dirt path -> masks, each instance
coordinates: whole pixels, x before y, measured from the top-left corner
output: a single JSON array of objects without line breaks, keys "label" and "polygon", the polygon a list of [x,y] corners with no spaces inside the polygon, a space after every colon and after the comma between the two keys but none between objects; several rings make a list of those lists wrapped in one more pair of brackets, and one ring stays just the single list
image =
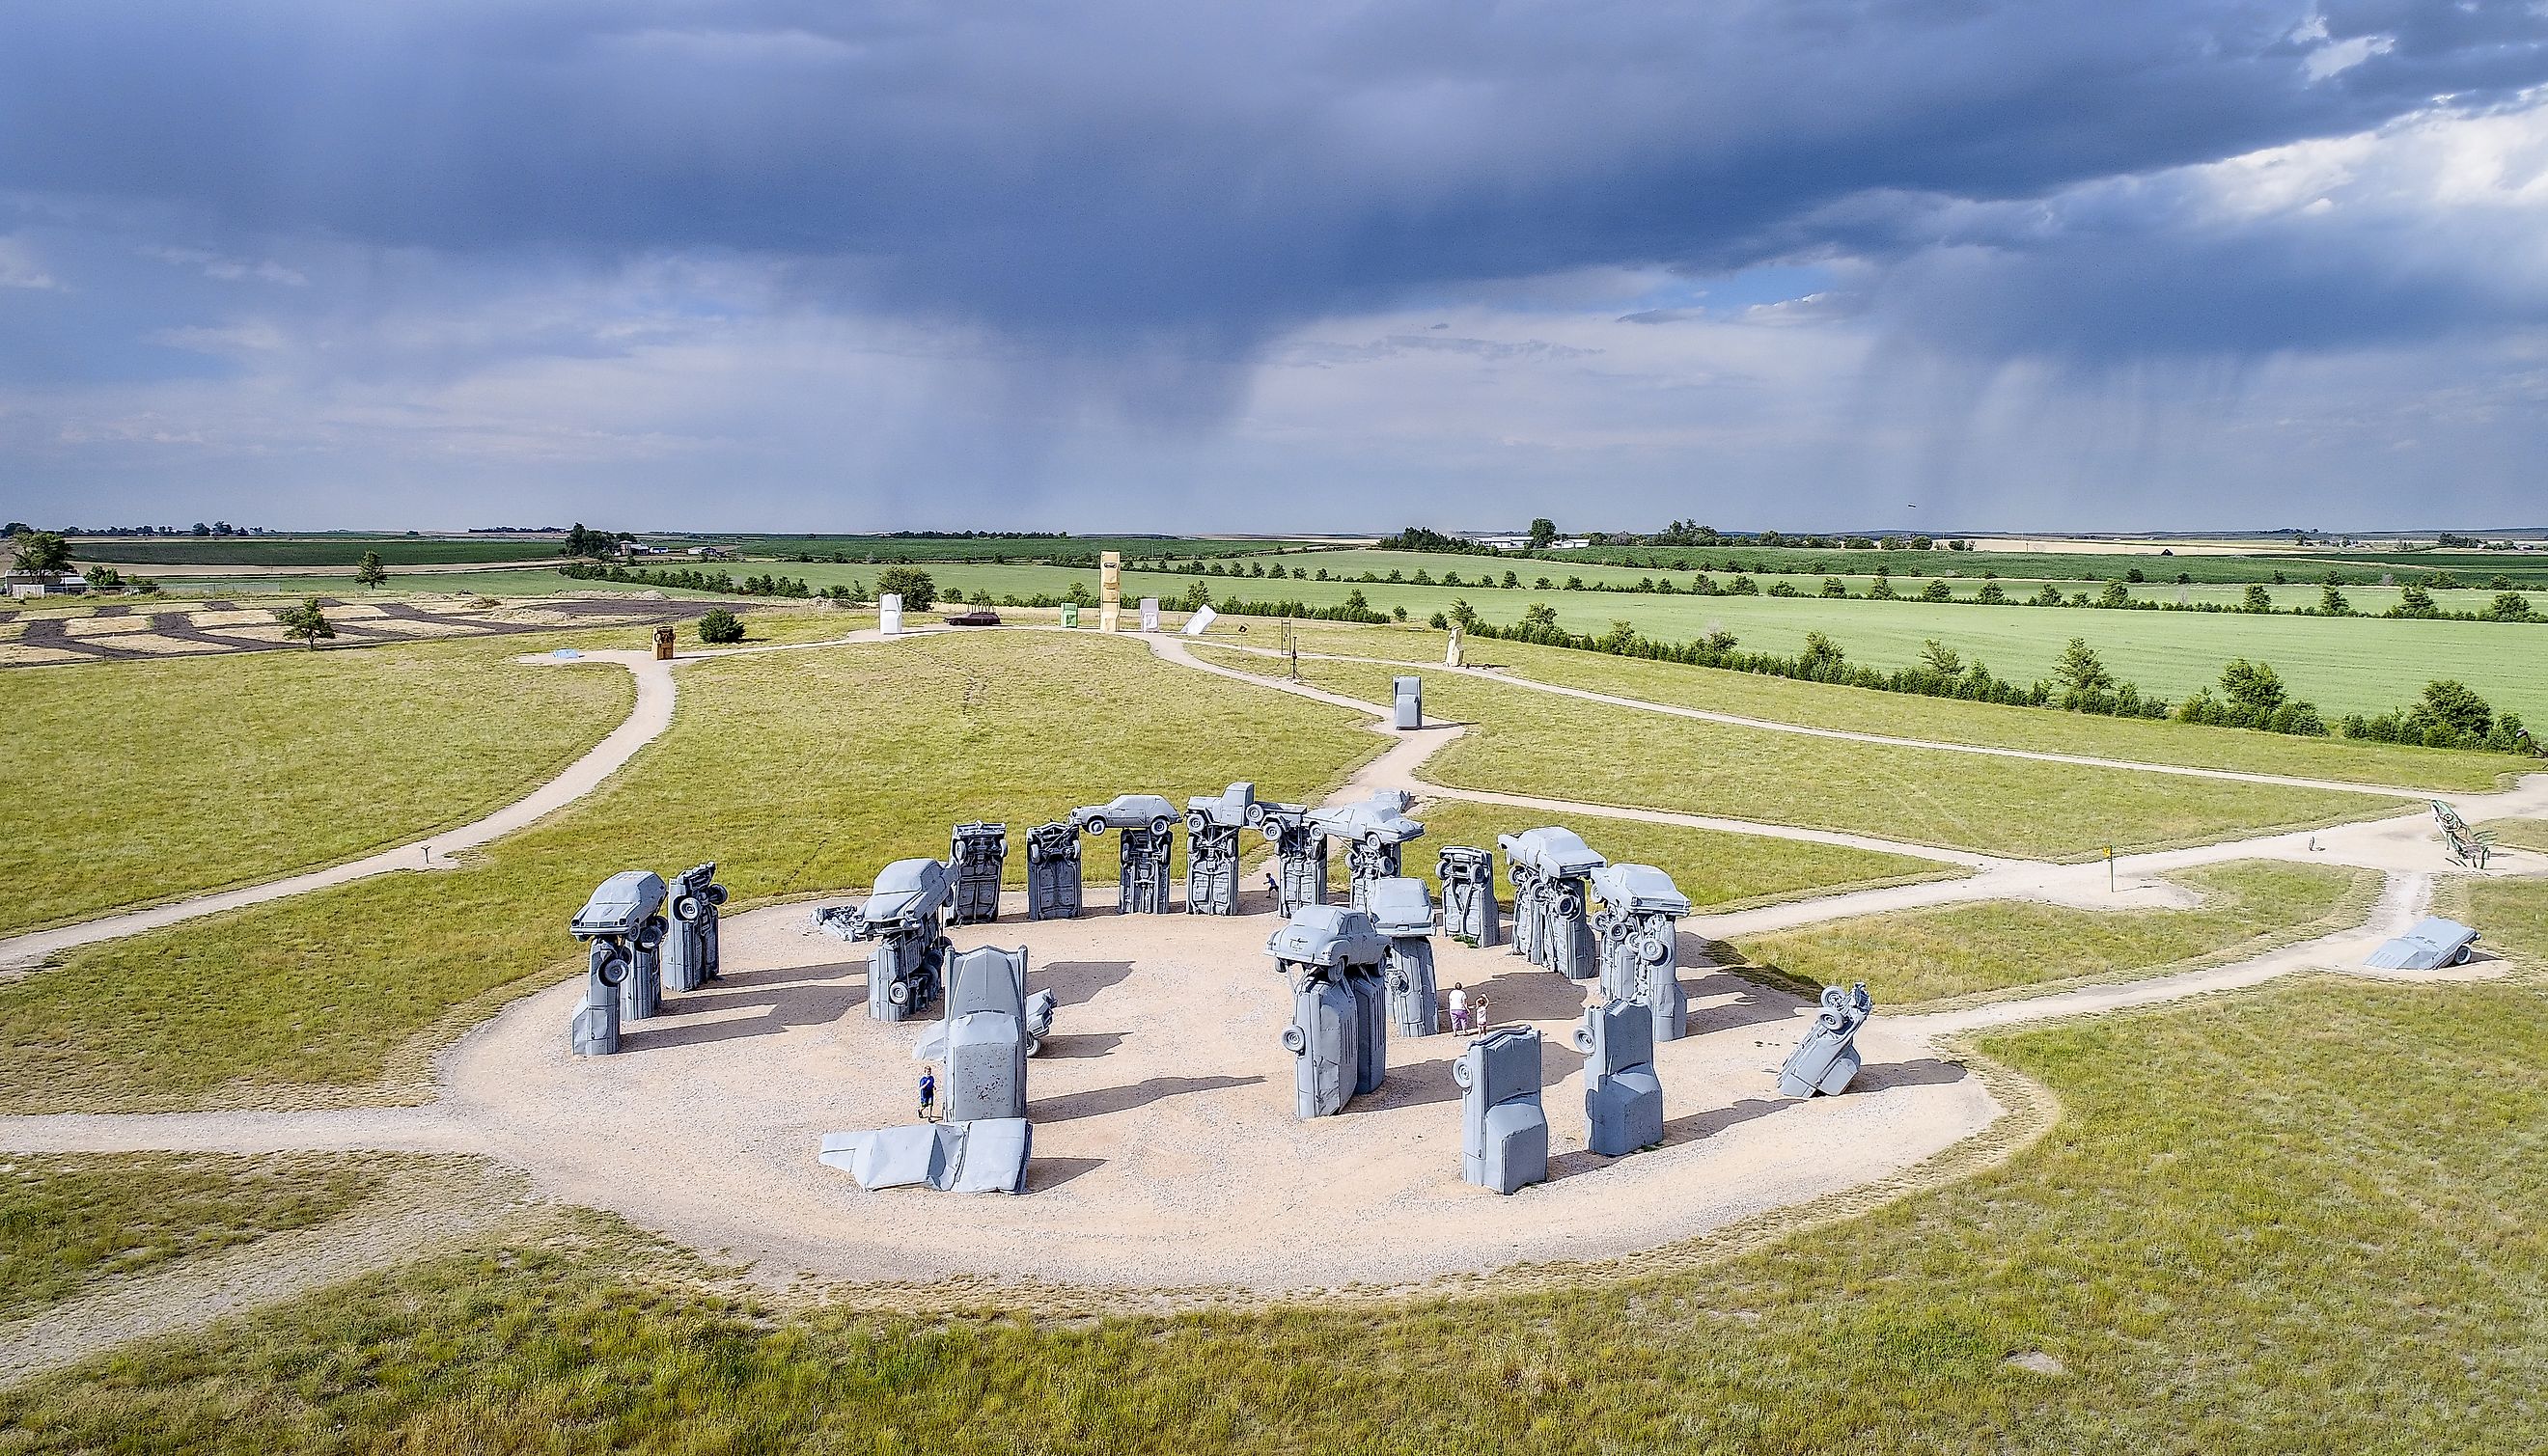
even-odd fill
[{"label": "dirt path", "polygon": [[[1803,1001],[1703,967],[1688,972],[1693,1036],[1660,1049],[1670,1131],[1664,1147],[1615,1161],[1583,1150],[1565,1042],[1582,990],[1501,955],[1437,941],[1441,984],[1467,979],[1507,1019],[1542,1027],[1557,1177],[1520,1197],[1500,1200],[1457,1183],[1457,1096],[1445,1073],[1453,1037],[1399,1042],[1388,1086],[1344,1117],[1302,1124],[1290,1116],[1290,1059],[1271,1049],[1289,1004],[1262,964],[1263,917],[1004,922],[955,931],[958,945],[1029,946],[1034,982],[1064,994],[1053,1046],[1030,1074],[1038,1124],[1033,1198],[865,1197],[810,1156],[821,1132],[904,1122],[910,1045],[929,1024],[870,1022],[864,1013],[864,954],[807,932],[805,906],[774,907],[729,921],[727,978],[630,1029],[622,1056],[580,1060],[562,1043],[580,977],[523,999],[472,1032],[437,1060],[438,1100],[422,1108],[0,1119],[0,1149],[30,1151],[369,1149],[479,1154],[522,1171],[542,1197],[606,1209],[706,1252],[756,1264],[764,1277],[988,1289],[1022,1278],[1154,1293],[1171,1303],[1338,1288],[1399,1289],[1508,1265],[1616,1257],[1873,1188],[1911,1188],[1999,1124],[2004,1102],[1954,1059],[1953,1039],[1987,1028],[2158,1004],[2313,969],[2357,970],[2368,948],[2423,910],[2436,852],[2423,814],[2126,858],[2109,866],[2011,861],[1772,825],[1444,789],[1415,776],[1459,726],[1394,733],[1371,703],[1200,661],[1176,638],[1150,637],[1150,651],[1185,667],[1367,712],[1393,747],[1355,773],[1331,803],[1387,787],[1541,809],[1917,853],[1975,871],[1964,879],[1877,888],[1693,919],[1688,930],[1719,938],[1915,906],[2013,896],[2111,909],[2186,903],[2189,893],[2155,876],[2188,865],[2258,856],[2373,866],[2388,875],[2382,898],[2359,926],[2225,965],[1873,1022],[1862,1036],[1869,1067],[1849,1097],[1792,1102],[1774,1096],[1774,1070],[1812,1011]],[[350,1275],[494,1215],[413,1198],[408,1208],[267,1240],[94,1292],[1,1335],[1,1378]],[[481,844],[586,792],[670,722],[673,672],[637,654],[590,654],[638,675],[641,700],[614,755],[489,819]],[[1298,1241],[1301,1218],[1393,1228],[1390,1239]],[[259,888],[264,899],[374,871],[356,864]],[[2548,798],[2545,775],[2468,802],[2517,806]],[[645,1118],[594,1120],[595,1107],[646,1107]],[[1112,899],[1091,862],[1091,910]],[[1127,1235],[1155,1252],[1127,1266]],[[2151,767],[2011,752],[2101,767]]]},{"label": "dirt path", "polygon": [[453,857],[523,829],[595,789],[671,726],[677,699],[674,669],[692,662],[878,640],[871,628],[818,643],[777,644],[699,652],[667,662],[637,651],[587,651],[570,660],[541,654],[518,661],[567,669],[596,664],[621,667],[634,677],[637,692],[628,716],[582,757],[528,794],[473,822],[345,863],[274,880],[120,913],[0,940],[0,967],[30,967],[65,951],[391,872],[439,870],[457,866]]}]

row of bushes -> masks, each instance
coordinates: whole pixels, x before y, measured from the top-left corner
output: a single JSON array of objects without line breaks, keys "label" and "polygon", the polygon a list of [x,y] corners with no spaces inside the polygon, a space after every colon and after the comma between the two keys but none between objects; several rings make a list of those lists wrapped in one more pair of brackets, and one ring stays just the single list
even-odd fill
[{"label": "row of bushes", "polygon": [[765,574],[746,577],[739,582],[726,572],[706,573],[690,567],[665,572],[614,564],[571,563],[557,568],[561,575],[574,580],[588,580],[733,594],[796,598],[827,597],[843,600],[859,599],[849,587],[834,587],[818,592],[802,580]]}]

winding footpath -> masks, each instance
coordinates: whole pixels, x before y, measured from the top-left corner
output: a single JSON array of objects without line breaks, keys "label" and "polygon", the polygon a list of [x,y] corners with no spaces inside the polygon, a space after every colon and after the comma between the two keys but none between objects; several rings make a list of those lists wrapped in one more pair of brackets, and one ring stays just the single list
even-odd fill
[{"label": "winding footpath", "polygon": [[[1466,730],[1446,723],[1399,734],[1374,703],[1203,660],[1178,636],[1144,637],[1154,656],[1185,669],[1364,713],[1392,746],[1356,771],[1328,802],[1352,801],[1380,788],[1541,810],[1831,844],[1915,856],[1963,871],[1958,877],[1850,891],[1690,919],[1696,934],[1720,940],[1890,910],[1989,899],[2026,898],[2107,910],[2188,905],[2193,896],[2159,877],[2175,869],[2235,859],[2272,858],[2372,868],[2384,875],[2382,895],[2358,925],[2222,964],[2042,993],[2019,988],[1998,1000],[1882,1020],[1887,1060],[1954,1062],[1956,1038],[2020,1023],[2110,1012],[2247,987],[2285,974],[2320,969],[2361,973],[2364,954],[2425,911],[2438,854],[2419,790],[1906,739],[1781,724],[1466,670],[1391,663],[1426,673],[1455,672],[1612,706],[1857,742],[2381,795],[2417,801],[2414,811],[2349,825],[2121,857],[2108,864],[2048,864],[1781,825],[1443,787],[1420,778],[1423,764]],[[437,1222],[418,1213],[413,1199],[376,1198],[334,1223],[228,1251],[215,1262],[111,1280],[17,1324],[0,1323],[0,1381],[52,1367],[140,1334],[195,1326],[217,1315],[410,1258],[430,1234],[455,1236],[492,1228],[510,1203],[483,1192],[452,1202],[461,1211]],[[734,653],[702,653],[666,663],[636,652],[591,652],[574,661],[620,666],[635,677],[638,697],[627,719],[548,784],[469,825],[325,869],[0,941],[0,963],[39,961],[62,951],[392,871],[442,867],[451,852],[491,843],[593,791],[673,723],[678,667]],[[484,1106],[446,1091],[426,1107],[0,1118],[0,1152],[375,1150],[475,1154],[503,1161],[520,1149],[477,1120]],[[2457,796],[2473,819],[2548,814],[2548,774],[2494,793]],[[1870,1186],[1901,1171],[1868,1149],[1835,1149],[1834,1158],[1864,1157],[1855,1185]],[[871,628],[823,642],[737,649],[741,653],[794,651],[880,640]],[[1982,1136],[2002,1111],[1985,1097],[1957,1143]],[[2495,973],[2486,961],[2435,973],[2385,973],[2431,981]],[[2500,873],[2542,872],[2541,857],[2506,855]],[[1791,1041],[1794,1010],[1773,1032]]]}]

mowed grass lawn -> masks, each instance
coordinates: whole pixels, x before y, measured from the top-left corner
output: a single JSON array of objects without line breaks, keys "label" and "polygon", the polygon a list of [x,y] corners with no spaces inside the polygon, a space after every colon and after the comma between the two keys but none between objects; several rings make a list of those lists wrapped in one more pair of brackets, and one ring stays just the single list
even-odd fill
[{"label": "mowed grass lawn", "polygon": [[[1558,818],[1613,863],[1643,863],[1666,871],[1696,909],[1726,909],[1816,894],[1962,875],[1961,867],[1859,849],[1588,815]],[[1408,850],[1405,868],[1424,879],[1440,904],[1437,851],[1448,844],[1483,848],[1497,855],[1499,902],[1509,912],[1514,898],[1497,837],[1550,824],[1553,817],[1529,810],[1459,800],[1438,799],[1416,808],[1427,834]]]},{"label": "mowed grass lawn", "polygon": [[[2222,839],[2403,812],[2410,801],[2365,793],[2303,788],[1868,744],[1711,723],[1575,699],[1460,675],[1424,676],[1427,715],[1479,725],[1427,762],[1422,776],[1449,786],[1797,825],[2012,857],[2054,859]],[[1375,703],[1388,701],[1392,667],[1310,660],[1301,664],[1304,682]],[[1260,674],[1282,671],[1273,660],[1205,646],[1196,651],[1211,661]]]},{"label": "mowed grass lawn", "polygon": [[[190,1335],[146,1343],[0,1394],[0,1452],[229,1449],[436,1450],[868,1450],[910,1452],[1870,1452],[2532,1453],[2548,1442],[2539,1320],[2548,1283],[2548,1081],[2503,1072],[2548,1058],[2548,1001],[2534,982],[2409,986],[2315,976],[2188,1005],[1991,1036],[1982,1048],[2052,1087],[2060,1108],[2049,1136],[1969,1178],[1735,1258],[1641,1276],[1587,1276],[1474,1301],[1240,1309],[1046,1323],[1006,1315],[901,1317],[765,1308],[618,1270],[663,1257],[592,1240],[530,1237],[378,1276]],[[2058,1375],[2011,1364],[2022,1353],[2057,1361]]]},{"label": "mowed grass lawn", "polygon": [[391,646],[347,652],[272,652],[149,662],[105,663],[0,673],[0,799],[20,807],[15,829],[0,839],[0,934],[122,907],[260,879],[354,857],[473,819],[544,782],[623,720],[634,698],[624,671],[516,665],[511,658],[550,645],[538,638],[512,638]]},{"label": "mowed grass lawn", "polygon": [[2203,895],[2199,908],[2094,910],[2031,901],[1989,901],[1845,919],[1741,941],[1735,948],[1747,962],[1807,987],[1865,981],[1880,1006],[1896,1007],[2016,987],[2116,979],[2222,953],[2256,952],[2314,933],[2333,931],[2340,910],[2366,907],[2381,878],[2375,871],[2276,861],[2245,861],[2188,869],[2165,877]]},{"label": "mowed grass lawn", "polygon": [[[489,848],[485,864],[454,871],[388,875],[71,954],[62,967],[0,986],[0,1112],[256,1101],[278,1086],[367,1086],[382,1074],[385,1058],[476,998],[581,962],[564,924],[599,880],[632,864],[670,873],[711,859],[740,901],[863,885],[893,859],[946,855],[951,825],[979,817],[1026,827],[1128,790],[1186,796],[1251,778],[1267,796],[1294,801],[1325,789],[1384,745],[1343,708],[1259,693],[1156,661],[1136,641],[998,632],[732,658],[683,668],[675,726],[602,788],[555,818]],[[1023,881],[1024,855],[1011,855],[1011,879]]]},{"label": "mowed grass lawn", "polygon": [[0,1161],[0,1320],[20,1319],[78,1292],[86,1283],[334,1219],[371,1190],[377,1179],[363,1160],[317,1154],[246,1156],[188,1153],[14,1155]]}]

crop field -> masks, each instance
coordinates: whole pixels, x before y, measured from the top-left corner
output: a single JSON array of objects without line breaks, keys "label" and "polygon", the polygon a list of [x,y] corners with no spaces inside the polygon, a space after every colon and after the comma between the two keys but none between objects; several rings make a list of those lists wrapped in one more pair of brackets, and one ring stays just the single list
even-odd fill
[{"label": "crop field", "polygon": [[[2079,859],[2113,848],[2144,849],[2395,814],[2410,806],[2391,797],[2218,779],[2181,777],[1825,739],[1687,719],[1577,700],[1454,675],[1436,675],[1425,682],[1427,716],[1476,726],[1427,764],[1426,777],[1452,787],[1537,795],[1562,782],[1573,799],[1830,830],[1996,855]],[[1304,661],[1302,681],[1360,700],[1386,703],[1394,669],[1367,664]],[[1268,659],[1203,647],[1211,661],[1260,674],[1281,671]]]},{"label": "crop field", "polygon": [[2349,551],[2316,549],[2246,555],[2196,553],[2165,555],[2136,553],[1869,550],[1844,550],[1722,544],[1711,547],[1585,547],[1547,553],[1553,561],[1622,563],[1658,569],[1865,574],[1881,566],[1894,574],[1978,576],[1987,570],[2005,578],[2076,581],[2121,580],[2137,569],[2154,581],[2186,576],[2199,583],[2272,582],[2278,573],[2294,581],[2320,581],[2332,570],[2347,587],[2376,584],[2389,575],[2404,583],[2443,572],[2483,582],[2501,573],[2526,585],[2548,585],[2548,553],[2502,551]]},{"label": "crop field", "polygon": [[2136,1450],[2522,1453],[2538,1444],[2536,1309],[2548,1286],[2548,1237],[2526,1213],[2548,1194],[2548,1083],[2501,1072],[2548,1058],[2548,999],[2535,983],[2405,987],[2320,977],[2170,1009],[1990,1036],[1978,1047],[2058,1096],[2057,1123],[2008,1160],[1953,1183],[1695,1268],[1565,1278],[1463,1298],[1040,1320],[1004,1314],[869,1315],[853,1302],[803,1310],[681,1286],[674,1252],[602,1223],[533,1228],[0,1392],[0,1450],[563,1447],[1105,1451]]},{"label": "crop field", "polygon": [[1960,905],[1839,921],[1741,942],[1735,948],[1748,963],[1809,987],[1865,981],[1880,1005],[1902,1006],[2058,980],[2064,984],[2146,974],[2221,952],[2251,953],[2277,941],[2337,928],[2329,920],[2349,905],[2357,917],[2378,881],[2377,874],[2316,864],[2252,860],[2181,871],[2168,878],[2204,897],[2198,908],[2095,910],[2019,900]]},{"label": "crop field", "polygon": [[[2534,770],[2539,761],[2512,756],[2160,722],[1895,693],[1516,642],[1471,639],[1466,648],[1467,663],[1529,681],[1774,722],[1929,741],[2439,791],[2492,789],[2508,775]],[[1425,628],[1312,621],[1297,628],[1304,652],[1404,662],[1420,669],[1442,662],[1446,634]]]},{"label": "crop field", "polygon": [[[552,643],[528,636],[319,653],[280,652],[16,672],[0,687],[0,796],[24,805],[66,797],[69,815],[56,831],[0,836],[0,875],[12,888],[0,901],[0,934],[118,907],[262,879],[354,857],[473,818],[549,778],[625,717],[633,695],[625,675],[520,667],[510,659]],[[453,711],[453,701],[501,701],[501,714]]]},{"label": "crop field", "polygon": [[721,535],[699,539],[735,548],[754,561],[791,561],[805,553],[826,559],[839,552],[861,562],[1041,562],[1086,558],[1092,562],[1104,551],[1118,551],[1127,558],[1171,553],[1190,558],[1231,557],[1300,549],[1311,544],[1297,539],[1105,535],[930,537],[839,535]]},{"label": "crop field", "polygon": [[[1266,795],[1296,800],[1331,785],[1380,745],[1336,707],[1243,690],[1199,691],[1191,672],[1158,664],[1129,641],[992,633],[702,663],[684,670],[676,726],[600,792],[488,853],[484,864],[439,874],[384,876],[73,953],[61,969],[0,985],[0,1109],[188,1104],[228,1087],[364,1085],[381,1076],[385,1058],[467,1003],[568,962],[557,910],[623,865],[632,844],[660,863],[719,861],[722,879],[745,901],[863,886],[890,860],[945,853],[948,825],[978,817],[1030,825],[1137,782],[1182,797],[1252,777]],[[946,719],[903,710],[911,693],[955,704]],[[626,680],[599,669],[565,669],[617,688]],[[466,927],[469,955],[449,954],[455,927]]]},{"label": "crop field", "polygon": [[424,536],[344,534],[306,536],[193,537],[75,537],[71,550],[76,561],[149,566],[215,566],[263,567],[356,566],[365,552],[376,552],[387,566],[517,562],[557,556],[561,543],[548,537],[497,537],[457,538]]}]

